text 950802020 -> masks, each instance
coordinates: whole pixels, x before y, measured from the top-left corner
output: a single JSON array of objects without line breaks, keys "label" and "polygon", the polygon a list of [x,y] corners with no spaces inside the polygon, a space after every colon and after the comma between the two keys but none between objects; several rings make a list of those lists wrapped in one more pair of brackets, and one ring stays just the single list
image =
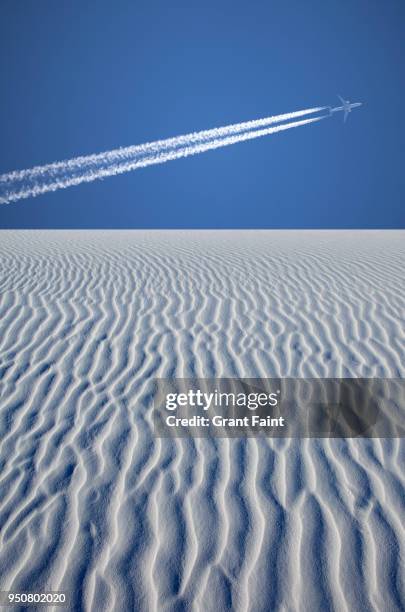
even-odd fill
[{"label": "text 950802020", "polygon": [[66,592],[60,591],[27,592],[12,591],[0,591],[0,606],[8,606],[21,605],[28,606],[32,605],[39,606],[61,606],[63,607],[68,606],[68,598]]}]

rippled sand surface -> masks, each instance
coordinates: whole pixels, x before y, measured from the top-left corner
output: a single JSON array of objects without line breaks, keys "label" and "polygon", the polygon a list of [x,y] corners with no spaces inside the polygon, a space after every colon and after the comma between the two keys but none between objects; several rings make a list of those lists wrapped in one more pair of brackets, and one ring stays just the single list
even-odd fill
[{"label": "rippled sand surface", "polygon": [[325,377],[403,377],[405,373],[405,232],[397,231],[43,231],[1,231],[0,242],[0,588],[18,590],[67,589],[72,610],[289,610],[403,610],[405,605],[404,565],[405,553],[405,456],[403,440],[154,439],[151,424],[151,382],[154,377]]}]

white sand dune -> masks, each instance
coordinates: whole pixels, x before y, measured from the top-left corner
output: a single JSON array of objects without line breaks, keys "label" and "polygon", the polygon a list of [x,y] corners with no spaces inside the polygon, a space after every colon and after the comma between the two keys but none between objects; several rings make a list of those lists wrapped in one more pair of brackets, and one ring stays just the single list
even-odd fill
[{"label": "white sand dune", "polygon": [[405,232],[401,231],[112,231],[1,231],[0,246],[0,588],[17,590],[66,589],[72,610],[309,610],[403,610],[405,605],[405,474],[405,445],[400,439],[342,440],[240,439],[154,439],[151,424],[151,379],[158,377],[405,377]]}]

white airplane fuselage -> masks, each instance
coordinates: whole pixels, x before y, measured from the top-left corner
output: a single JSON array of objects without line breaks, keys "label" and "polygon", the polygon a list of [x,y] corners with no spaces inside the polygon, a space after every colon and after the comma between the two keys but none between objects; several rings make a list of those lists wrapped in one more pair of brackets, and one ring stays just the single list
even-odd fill
[{"label": "white airplane fuselage", "polygon": [[351,102],[345,100],[339,96],[340,99],[342,103],[342,106],[333,107],[329,107],[329,112],[331,116],[333,113],[343,111],[344,113],[344,121],[346,121],[348,115],[352,110],[353,109],[362,106],[362,103],[349,103]]}]

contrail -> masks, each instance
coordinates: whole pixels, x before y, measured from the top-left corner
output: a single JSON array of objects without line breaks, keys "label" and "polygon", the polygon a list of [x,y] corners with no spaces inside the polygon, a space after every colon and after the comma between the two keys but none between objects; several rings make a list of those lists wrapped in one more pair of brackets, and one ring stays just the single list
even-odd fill
[{"label": "contrail", "polygon": [[78,157],[73,159],[0,175],[0,204],[5,204],[48,192],[115,175],[151,165],[164,163],[168,161],[196,154],[289,129],[317,121],[326,116],[319,116],[269,127],[269,125],[323,111],[324,106],[294,112],[188,134],[182,136],[114,150],[94,155]]},{"label": "contrail", "polygon": [[117,149],[92,155],[84,156],[40,166],[25,170],[11,172],[0,176],[0,182],[11,182],[17,180],[28,179],[56,171],[72,169],[86,165],[121,161],[125,159],[151,152],[219,138],[244,131],[251,130],[286,121],[323,111],[327,107],[317,107],[260,119],[192,133],[172,138]]}]

